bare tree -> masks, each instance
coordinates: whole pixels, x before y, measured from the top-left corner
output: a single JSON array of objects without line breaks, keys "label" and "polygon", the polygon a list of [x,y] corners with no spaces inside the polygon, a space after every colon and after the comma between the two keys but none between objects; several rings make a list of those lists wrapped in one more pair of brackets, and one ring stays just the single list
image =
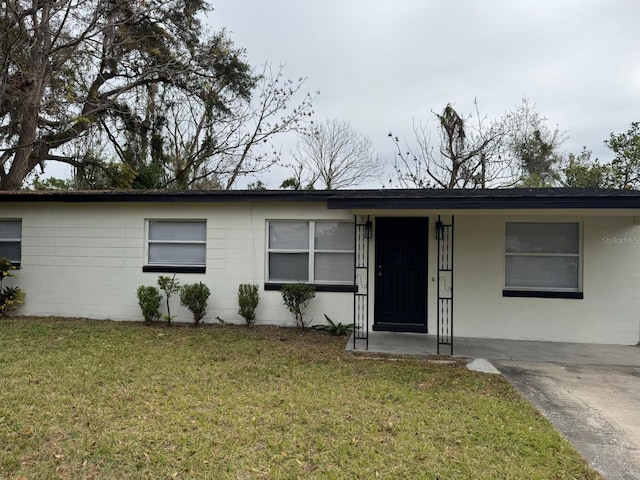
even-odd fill
[{"label": "bare tree", "polygon": [[394,166],[400,186],[411,188],[489,188],[523,186],[545,186],[553,182],[558,177],[557,170],[561,163],[561,156],[557,150],[566,136],[556,128],[552,129],[546,126],[547,119],[536,112],[534,107],[525,98],[520,105],[497,120],[490,120],[480,114],[476,101],[474,114],[462,118],[449,103],[441,114],[433,113],[436,124],[437,140],[432,142],[430,123],[414,125],[415,146],[401,144],[400,139],[389,132],[397,150]]},{"label": "bare tree", "polygon": [[266,65],[258,87],[258,95],[256,101],[247,103],[225,128],[229,135],[225,135],[226,145],[221,158],[234,167],[225,172],[225,184],[227,189],[234,187],[239,177],[264,171],[280,160],[280,151],[272,144],[274,136],[292,132],[303,134],[310,129],[310,118],[313,113],[312,104],[319,91],[314,94],[306,93],[302,99],[291,108],[291,103],[301,92],[305,79],[301,78],[296,81],[283,78],[282,68],[274,75]]},{"label": "bare tree", "polygon": [[389,133],[396,146],[397,153],[394,165],[398,181],[401,186],[409,188],[485,188],[501,182],[511,177],[510,167],[498,154],[503,136],[503,124],[499,122],[490,122],[480,115],[476,104],[476,115],[462,118],[451,105],[447,104],[442,113],[433,113],[437,124],[438,145],[433,145],[429,124],[414,124],[415,146],[402,145],[399,138]]},{"label": "bare tree", "polygon": [[384,171],[384,164],[380,158],[376,156],[371,141],[365,136],[354,130],[348,121],[330,119],[314,127],[311,131],[304,132],[292,153],[294,160],[292,167],[294,172],[293,183],[289,178],[290,185],[299,187],[304,185],[331,190],[347,188],[357,186],[367,181],[380,179]]},{"label": "bare tree", "polygon": [[[279,150],[273,145],[274,137],[290,132],[302,132],[307,128],[312,112],[312,105],[315,95],[301,93],[305,78],[294,81],[285,79],[281,67],[274,72],[265,64],[250,99],[239,95],[228,100],[224,109],[217,108],[211,98],[194,98],[183,94],[171,92],[171,98],[167,99],[158,94],[158,98],[147,103],[147,108],[139,114],[136,121],[114,130],[103,124],[103,130],[108,136],[121,163],[139,171],[151,170],[149,182],[140,186],[145,188],[198,189],[233,189],[240,177],[259,174],[279,162]],[[138,128],[142,124],[151,125],[149,130]]]}]

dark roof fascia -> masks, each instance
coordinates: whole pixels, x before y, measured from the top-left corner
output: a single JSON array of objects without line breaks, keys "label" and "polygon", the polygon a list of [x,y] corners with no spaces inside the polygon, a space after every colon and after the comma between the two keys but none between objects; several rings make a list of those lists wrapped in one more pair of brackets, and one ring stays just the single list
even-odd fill
[{"label": "dark roof fascia", "polygon": [[307,203],[326,203],[328,197],[336,193],[329,191],[295,191],[277,190],[257,191],[235,190],[228,191],[109,191],[37,192],[29,191],[7,192],[0,192],[0,202],[29,202],[98,203],[198,203],[210,202],[231,203],[271,202],[280,203],[302,202]]},{"label": "dark roof fascia", "polygon": [[516,189],[470,190],[378,191],[342,193],[328,199],[328,209],[409,210],[417,209],[428,210],[460,210],[553,209],[640,209],[640,191],[580,189]]},{"label": "dark roof fascia", "polygon": [[192,191],[96,191],[48,192],[22,191],[0,192],[0,203],[14,202],[115,203],[319,203],[326,203],[328,209],[431,210],[536,209],[640,209],[640,191],[626,190],[573,189],[561,188],[524,189],[505,189],[466,190],[458,189],[367,190],[317,191],[274,190]]}]

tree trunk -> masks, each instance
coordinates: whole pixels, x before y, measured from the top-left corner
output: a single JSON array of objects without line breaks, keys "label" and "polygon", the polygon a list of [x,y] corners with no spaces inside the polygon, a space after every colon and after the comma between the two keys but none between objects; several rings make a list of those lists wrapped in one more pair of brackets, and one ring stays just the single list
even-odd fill
[{"label": "tree trunk", "polygon": [[23,72],[25,93],[22,97],[23,101],[18,142],[9,171],[3,174],[0,180],[0,190],[16,190],[20,188],[25,178],[43,159],[34,154],[36,143],[41,105],[45,90],[50,81],[52,69],[48,54],[51,44],[51,33],[49,29],[49,7],[42,10],[42,23],[36,25],[35,41],[31,47],[28,70]]}]

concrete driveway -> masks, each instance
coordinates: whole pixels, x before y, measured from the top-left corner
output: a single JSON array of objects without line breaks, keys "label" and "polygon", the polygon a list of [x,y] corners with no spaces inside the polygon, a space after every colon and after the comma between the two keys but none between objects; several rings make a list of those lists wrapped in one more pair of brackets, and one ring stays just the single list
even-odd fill
[{"label": "concrete driveway", "polygon": [[540,410],[588,461],[590,465],[609,480],[640,480],[640,367],[625,365],[562,364],[545,362],[529,362],[494,360],[492,362],[517,389],[522,393]]},{"label": "concrete driveway", "polygon": [[[454,338],[454,356],[487,360],[494,366],[530,401],[541,411],[587,460],[591,466],[609,480],[640,480],[640,346],[628,346],[516,341],[490,339]],[[432,355],[436,353],[435,338],[425,335],[371,332],[368,351],[395,354]],[[355,350],[363,350],[365,345],[357,345]],[[354,351],[352,344],[346,347]]]},{"label": "concrete driveway", "polygon": [[609,480],[640,480],[640,346],[603,345],[545,342],[533,342],[480,339],[460,339],[457,343],[456,353],[471,358],[485,358],[494,366],[531,402],[539,409],[588,461],[591,466]]}]

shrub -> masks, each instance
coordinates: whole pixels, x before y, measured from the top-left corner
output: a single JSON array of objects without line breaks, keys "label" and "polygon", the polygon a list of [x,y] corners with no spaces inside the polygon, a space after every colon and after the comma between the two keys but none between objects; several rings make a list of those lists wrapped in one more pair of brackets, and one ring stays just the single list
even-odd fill
[{"label": "shrub", "polygon": [[255,310],[259,302],[258,285],[252,284],[240,284],[238,292],[239,313],[245,320],[249,327],[254,326],[256,317]]},{"label": "shrub", "polygon": [[164,317],[170,324],[173,317],[172,317],[170,313],[170,298],[174,293],[178,293],[180,291],[180,287],[179,282],[176,278],[176,273],[172,277],[164,276],[159,276],[157,283],[160,289],[164,292],[166,299],[167,313]]},{"label": "shrub", "polygon": [[306,328],[306,324],[304,320],[304,311],[311,299],[315,297],[315,286],[308,284],[288,284],[281,287],[281,292],[284,304],[293,316],[297,328]]},{"label": "shrub", "polygon": [[354,324],[346,324],[339,322],[335,322],[329,317],[325,313],[325,317],[328,323],[324,325],[317,325],[312,328],[326,331],[334,335],[339,336],[345,336],[349,334],[354,328]]},{"label": "shrub", "polygon": [[208,287],[200,282],[198,283],[184,285],[180,290],[180,304],[190,310],[193,315],[194,323],[198,324],[203,317],[205,316],[207,308],[207,302],[210,295],[210,291]]},{"label": "shrub", "polygon": [[8,315],[24,302],[26,295],[20,288],[16,287],[3,286],[2,284],[5,279],[15,277],[12,272],[19,269],[20,267],[11,264],[10,260],[4,257],[0,258],[0,317]]},{"label": "shrub", "polygon": [[151,322],[159,319],[161,315],[160,310],[160,306],[162,297],[158,289],[153,286],[138,286],[137,293],[138,303],[142,311],[145,322]]},{"label": "shrub", "polygon": [[17,287],[13,287],[5,286],[0,292],[0,317],[2,316],[9,315],[13,311],[18,308],[19,305],[24,303],[26,295],[21,289]]}]

